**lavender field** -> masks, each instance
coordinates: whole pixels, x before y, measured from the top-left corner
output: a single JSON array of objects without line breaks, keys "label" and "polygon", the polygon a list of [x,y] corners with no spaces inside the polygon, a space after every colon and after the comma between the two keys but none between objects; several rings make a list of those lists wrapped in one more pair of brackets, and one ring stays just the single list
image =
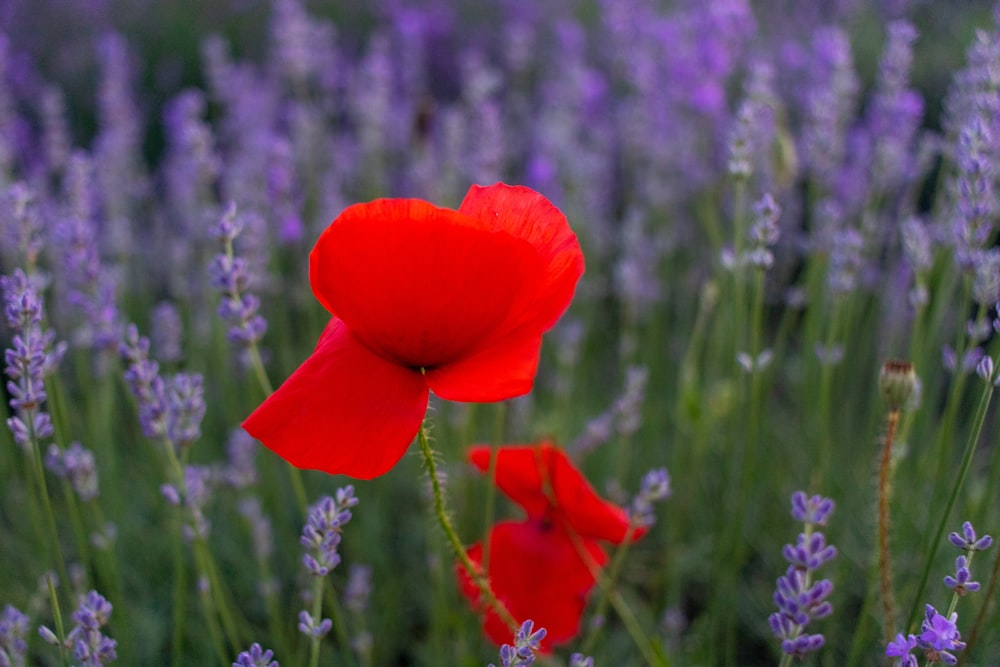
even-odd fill
[{"label": "lavender field", "polygon": [[329,3],[303,0],[0,0],[0,345],[5,351],[0,437],[0,667],[36,665],[403,666],[667,666],[1000,664],[1000,545],[1000,418],[992,402],[1000,374],[1000,6],[977,0],[758,0],[384,0]]}]

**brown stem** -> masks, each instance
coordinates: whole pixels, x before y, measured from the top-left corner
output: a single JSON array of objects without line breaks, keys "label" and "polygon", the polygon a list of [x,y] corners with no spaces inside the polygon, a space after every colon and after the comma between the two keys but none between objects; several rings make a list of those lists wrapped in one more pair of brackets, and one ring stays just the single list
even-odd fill
[{"label": "brown stem", "polygon": [[883,637],[886,643],[892,640],[895,626],[894,602],[892,588],[891,566],[889,548],[889,510],[891,450],[900,418],[900,409],[892,408],[888,414],[886,434],[883,443],[879,480],[878,503],[878,529],[879,563],[883,617]]}]

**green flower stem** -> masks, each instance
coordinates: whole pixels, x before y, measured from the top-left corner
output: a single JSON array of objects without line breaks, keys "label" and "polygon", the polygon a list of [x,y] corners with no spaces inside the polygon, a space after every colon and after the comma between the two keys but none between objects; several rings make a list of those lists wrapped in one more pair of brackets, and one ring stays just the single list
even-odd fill
[{"label": "green flower stem", "polygon": [[175,514],[174,520],[177,524],[175,532],[177,537],[172,541],[172,550],[174,574],[173,605],[173,618],[171,644],[171,667],[181,667],[183,663],[183,651],[184,629],[186,614],[184,608],[186,570],[181,538],[181,518]]},{"label": "green flower stem", "polygon": [[237,649],[244,643],[241,636],[227,590],[219,573],[207,541],[203,538],[196,538],[194,542],[194,548],[200,564],[201,575],[206,577],[209,583],[214,607],[218,613],[226,637],[232,649]]},{"label": "green flower stem", "polygon": [[[99,574],[103,585],[108,586],[108,600],[122,600],[122,586],[121,571],[118,566],[113,543],[107,545],[103,548],[98,548],[99,558],[94,561],[100,568]],[[87,503],[93,516],[93,522],[99,531],[103,534],[107,525],[103,511],[99,503],[95,499]]]},{"label": "green flower stem", "polygon": [[495,417],[493,443],[490,448],[490,457],[487,474],[488,480],[484,513],[484,533],[482,541],[483,549],[482,570],[489,572],[491,538],[493,521],[495,515],[496,495],[496,468],[499,452],[498,448],[502,443],[504,436],[504,425],[506,414],[506,402],[501,402],[497,407]]},{"label": "green flower stem", "polygon": [[[214,609],[212,592],[202,590],[199,595],[203,613],[219,663],[223,667],[229,667],[232,663],[224,641],[217,614],[218,610]],[[195,549],[195,558],[198,569],[203,572],[205,568],[199,550]]]},{"label": "green flower stem", "polygon": [[[632,543],[636,528],[635,524],[630,524],[623,542],[615,551],[605,579],[608,586],[601,586],[600,595],[595,605],[593,616],[599,618],[603,617],[610,602],[610,594],[614,589],[623,563]],[[583,654],[591,653],[602,628],[603,624],[591,628],[581,648]]]},{"label": "green flower stem", "polygon": [[519,624],[506,607],[494,594],[485,571],[471,561],[453,526],[446,507],[444,493],[439,480],[434,453],[429,444],[423,423],[418,433],[418,440],[431,483],[436,517],[456,557],[472,581],[477,587],[486,602],[510,629],[512,633],[518,629]]},{"label": "green flower stem", "polygon": [[948,520],[971,464],[988,410],[994,389],[993,384],[987,381],[980,399],[973,421],[973,427],[966,444],[958,476],[953,486],[935,531],[925,552],[927,554],[921,574],[920,581],[913,600],[905,627],[912,627],[916,620],[925,588],[928,580],[933,561],[942,538]]},{"label": "green flower stem", "polygon": [[[273,394],[274,389],[269,379],[257,345],[253,344],[248,347],[248,352],[252,368],[260,386],[266,396]],[[308,509],[308,503],[303,478],[300,470],[290,464],[286,464],[298,508],[301,514],[305,515]]]},{"label": "green flower stem", "polygon": [[65,642],[66,636],[65,629],[62,618],[60,606],[53,579],[50,575],[45,577],[54,620],[56,635],[59,640],[59,646],[61,661],[63,665],[69,665],[69,659]]},{"label": "green flower stem", "polygon": [[[313,586],[313,604],[311,613],[314,623],[320,623],[322,618],[322,610],[324,587],[324,581],[322,577],[314,577]],[[318,667],[321,641],[320,637],[313,635],[310,641],[310,658],[309,663],[310,667]]]},{"label": "green flower stem", "polygon": [[[213,634],[213,642],[221,641],[222,631],[218,625],[220,620],[231,648],[238,648],[241,644],[240,635],[234,615],[210,550],[204,539],[197,536],[193,543],[193,548],[198,574],[208,582],[209,590],[208,595],[202,594],[204,613],[216,612],[218,619],[213,615],[211,619],[206,619]],[[174,445],[168,438],[162,438],[161,444],[167,456],[169,468],[168,476],[172,477],[183,499],[187,494],[184,472],[188,450],[184,448],[180,460],[176,454]],[[183,521],[179,519],[177,528],[178,540],[182,539],[182,531]],[[182,602],[182,598],[175,598],[175,602]],[[217,641],[214,636],[217,632],[220,636]],[[179,579],[183,573],[178,573]]]},{"label": "green flower stem", "polygon": [[34,410],[28,410],[25,421],[28,430],[30,446],[29,455],[38,491],[45,513],[45,521],[49,544],[55,555],[57,570],[61,581],[68,585],[69,581],[68,572],[62,550],[60,546],[57,527],[50,496],[48,490],[41,458],[40,447],[34,427]]},{"label": "green flower stem", "polygon": [[[815,474],[815,483],[818,487],[824,485],[824,473],[831,469],[832,452],[833,448],[831,410],[833,406],[832,392],[835,364],[820,361],[819,400],[819,419],[818,438],[820,445],[819,466]],[[841,298],[836,298],[831,307],[831,314],[824,343],[824,350],[828,352],[834,346],[841,328],[843,306]]]},{"label": "green flower stem", "polygon": [[350,639],[345,621],[346,614],[344,613],[340,602],[333,586],[333,580],[328,576],[325,580],[327,594],[324,599],[328,614],[333,624],[333,630],[337,638],[339,644],[344,647],[350,647]]},{"label": "green flower stem", "polygon": [[77,500],[76,494],[69,479],[63,477],[61,487],[66,501],[70,523],[77,549],[77,553],[89,580],[93,575],[92,562],[86,532]]},{"label": "green flower stem", "polygon": [[583,561],[616,612],[621,619],[627,631],[648,665],[652,667],[670,667],[671,663],[661,647],[650,639],[627,603],[615,587],[613,583],[603,572],[600,566],[595,562],[578,534],[570,528],[568,533],[576,551]]}]

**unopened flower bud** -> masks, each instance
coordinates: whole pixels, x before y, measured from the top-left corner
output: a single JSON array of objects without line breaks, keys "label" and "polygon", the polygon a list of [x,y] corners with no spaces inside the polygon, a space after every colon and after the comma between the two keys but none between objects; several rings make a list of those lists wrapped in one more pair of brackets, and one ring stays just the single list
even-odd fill
[{"label": "unopened flower bud", "polygon": [[879,384],[880,390],[891,410],[899,410],[904,406],[912,394],[917,384],[917,380],[913,364],[903,360],[889,360],[884,363],[880,373]]}]

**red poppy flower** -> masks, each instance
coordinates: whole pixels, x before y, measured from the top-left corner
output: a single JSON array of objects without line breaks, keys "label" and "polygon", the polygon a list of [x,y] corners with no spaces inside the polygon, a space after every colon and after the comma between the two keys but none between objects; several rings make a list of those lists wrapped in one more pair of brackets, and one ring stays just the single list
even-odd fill
[{"label": "red poppy flower", "polygon": [[[519,623],[531,618],[537,627],[546,629],[547,633],[540,647],[541,652],[550,652],[555,645],[566,643],[577,635],[590,592],[596,582],[588,564],[564,529],[536,520],[506,521],[495,524],[490,533],[489,582],[494,593]],[[483,611],[483,633],[498,646],[511,643],[512,629],[491,609],[481,603],[479,590],[459,565],[457,571],[460,589],[474,607]],[[607,555],[595,540],[581,540],[594,566],[601,567],[607,562]],[[477,543],[466,551],[474,564],[481,566],[483,561],[482,545]]]},{"label": "red poppy flower", "polygon": [[[591,568],[603,566],[608,558],[598,541],[620,544],[627,539],[637,539],[645,533],[645,528],[631,528],[627,513],[621,508],[599,497],[581,473],[561,450],[547,441],[536,445],[500,447],[496,453],[495,482],[502,491],[526,510],[526,521],[497,523],[491,530],[488,578],[493,592],[518,622],[530,619],[548,631],[541,648],[545,651],[576,636],[588,596],[596,581]],[[511,642],[511,630],[493,610],[484,610],[483,628],[486,636],[498,645]],[[476,608],[482,608],[479,590],[459,565],[458,572],[460,590]],[[471,463],[483,472],[489,471],[490,447],[472,447],[469,454]],[[466,551],[473,562],[481,565],[483,561],[482,544],[475,544]]]},{"label": "red poppy flower", "polygon": [[244,422],[245,430],[297,467],[368,479],[385,473],[402,457],[421,425],[430,391],[447,400],[484,402],[508,399],[529,392],[536,374],[542,334],[553,326],[569,304],[584,267],[581,249],[563,214],[541,195],[525,187],[499,184],[487,187],[473,186],[456,212],[418,200],[383,199],[349,207],[322,233],[310,256],[310,279],[314,295],[333,316],[312,355]]}]

